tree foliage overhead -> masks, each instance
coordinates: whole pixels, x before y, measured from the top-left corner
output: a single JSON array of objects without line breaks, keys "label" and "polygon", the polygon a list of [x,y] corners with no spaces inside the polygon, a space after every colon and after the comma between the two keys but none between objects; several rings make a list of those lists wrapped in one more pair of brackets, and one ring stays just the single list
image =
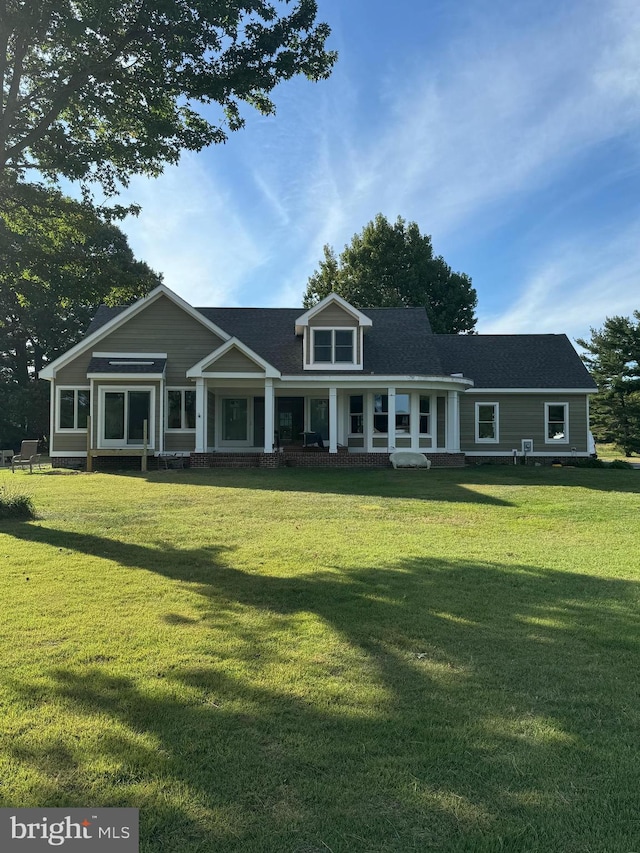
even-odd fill
[{"label": "tree foliage overhead", "polygon": [[606,319],[602,329],[591,329],[590,340],[578,339],[577,343],[587,351],[583,358],[599,388],[599,392],[593,399],[591,407],[591,424],[596,441],[614,442],[622,447],[627,456],[640,452],[640,311],[635,311],[632,318],[617,316]]},{"label": "tree foliage overhead", "polygon": [[476,322],[474,311],[477,304],[477,295],[467,274],[453,272],[441,256],[434,257],[430,236],[421,234],[416,222],[407,223],[399,216],[393,225],[380,213],[374,220],[366,225],[360,234],[356,234],[338,258],[331,246],[324,246],[324,258],[320,261],[319,268],[309,279],[303,299],[304,307],[311,307],[333,291],[358,308],[377,307],[425,307],[435,333],[449,333],[472,332]]},{"label": "tree foliage overhead", "polygon": [[162,278],[144,263],[136,260],[124,234],[117,226],[101,218],[91,206],[65,197],[58,191],[31,184],[17,183],[4,195],[0,193],[0,410],[0,431],[10,444],[16,443],[4,435],[10,427],[12,436],[29,429],[32,438],[48,432],[48,383],[37,381],[37,371],[77,342],[100,304],[127,304],[144,295],[160,283]]},{"label": "tree foliage overhead", "polygon": [[235,130],[244,125],[240,105],[245,102],[265,114],[275,111],[270,94],[276,85],[301,73],[314,81],[329,76],[336,54],[324,50],[330,27],[316,21],[317,8],[315,0],[160,0],[0,0],[0,77],[3,83],[0,122],[0,169],[22,170],[33,165],[48,177],[64,176],[73,180],[97,180],[112,192],[115,179],[125,183],[131,173],[159,174],[164,162],[177,163],[181,149],[196,150],[226,140],[226,129]]}]

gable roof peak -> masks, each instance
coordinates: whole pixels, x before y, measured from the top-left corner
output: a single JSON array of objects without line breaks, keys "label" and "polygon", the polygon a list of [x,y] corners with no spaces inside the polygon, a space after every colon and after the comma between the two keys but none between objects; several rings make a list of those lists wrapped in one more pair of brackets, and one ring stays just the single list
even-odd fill
[{"label": "gable roof peak", "polygon": [[357,319],[359,326],[368,327],[372,326],[372,322],[370,318],[338,294],[332,292],[318,303],[310,308],[296,319],[296,334],[302,334],[304,327],[308,326],[311,319],[331,304],[336,304],[352,316]]}]

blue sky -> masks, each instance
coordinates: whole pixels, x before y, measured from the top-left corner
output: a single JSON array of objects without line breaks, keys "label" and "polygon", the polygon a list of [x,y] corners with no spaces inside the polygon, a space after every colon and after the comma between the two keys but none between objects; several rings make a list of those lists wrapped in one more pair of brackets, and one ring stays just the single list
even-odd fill
[{"label": "blue sky", "polygon": [[378,213],[416,221],[454,270],[470,274],[478,293],[478,331],[489,333],[563,332],[583,337],[613,314],[629,315],[640,306],[640,8],[636,0],[517,0],[394,0],[318,0],[320,18],[332,26],[330,45],[341,54],[330,81],[314,84],[299,78],[275,90],[276,116],[267,118],[246,109],[246,126],[224,145],[186,156],[157,180],[134,179],[124,197],[142,203],[142,214],[123,225],[136,254],[164,274],[166,283],[195,306],[297,306],[327,242],[338,251]]}]

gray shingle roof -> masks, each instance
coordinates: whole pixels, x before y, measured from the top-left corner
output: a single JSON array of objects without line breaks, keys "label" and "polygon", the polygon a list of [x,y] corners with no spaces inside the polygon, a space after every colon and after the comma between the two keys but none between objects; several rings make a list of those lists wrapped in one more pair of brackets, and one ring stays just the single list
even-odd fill
[{"label": "gray shingle roof", "polygon": [[[442,372],[426,312],[423,308],[365,309],[373,325],[365,331],[364,360],[363,371],[340,370],[340,374],[349,373],[438,375]],[[295,335],[295,320],[304,312],[298,308],[197,308],[203,315],[233,336],[238,338],[268,362],[283,373],[297,375],[303,373],[302,338]]]},{"label": "gray shingle roof", "polygon": [[124,311],[129,306],[107,306],[103,304],[99,306],[97,311],[87,329],[85,335],[91,334]]},{"label": "gray shingle roof", "polygon": [[435,335],[434,339],[444,371],[448,374],[461,373],[473,380],[476,388],[529,388],[596,389],[595,383],[566,335],[562,334],[532,335]]},{"label": "gray shingle roof", "polygon": [[[566,335],[433,335],[425,310],[421,308],[370,308],[363,311],[371,318],[373,326],[365,332],[365,358],[363,371],[350,371],[355,374],[402,375],[446,375],[461,373],[481,388],[528,388],[597,389],[595,384]],[[299,308],[197,308],[199,312],[231,335],[236,337],[284,374],[302,375],[302,338],[295,335],[295,321],[304,311]],[[87,330],[87,334],[94,332],[126,308],[101,306]]]}]

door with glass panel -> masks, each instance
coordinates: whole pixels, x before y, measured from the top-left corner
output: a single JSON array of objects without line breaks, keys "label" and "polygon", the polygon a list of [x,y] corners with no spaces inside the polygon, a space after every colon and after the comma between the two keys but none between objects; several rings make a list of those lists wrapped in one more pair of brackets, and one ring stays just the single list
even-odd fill
[{"label": "door with glass panel", "polygon": [[152,398],[152,390],[111,390],[103,393],[103,426],[102,437],[104,446],[142,446],[144,441],[144,423],[147,422],[147,440],[148,446],[153,447]]},{"label": "door with glass panel", "polygon": [[221,399],[221,444],[227,446],[251,446],[252,426],[250,429],[250,416],[249,397],[230,397]]},{"label": "door with glass panel", "polygon": [[321,436],[324,442],[329,440],[329,400],[326,398],[311,398],[309,401],[309,428],[311,432]]}]

